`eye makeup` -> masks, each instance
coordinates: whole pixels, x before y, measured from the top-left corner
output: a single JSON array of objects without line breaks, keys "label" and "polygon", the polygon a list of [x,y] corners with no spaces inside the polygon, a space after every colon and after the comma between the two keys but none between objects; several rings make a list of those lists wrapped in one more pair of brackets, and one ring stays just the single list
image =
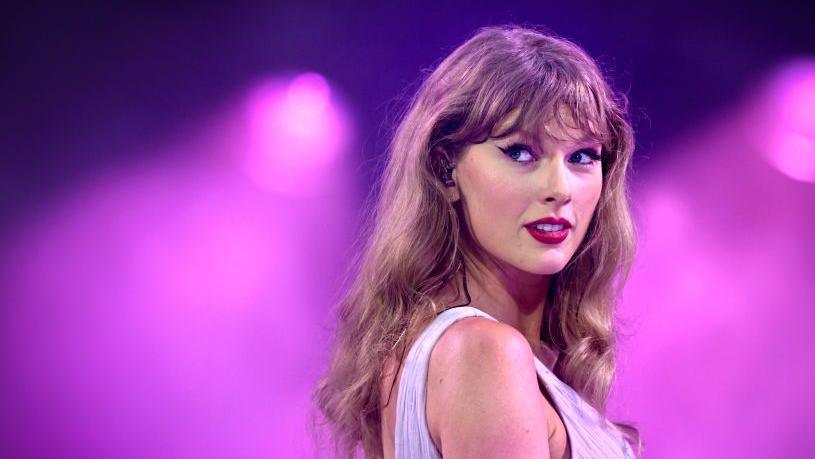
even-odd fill
[{"label": "eye makeup", "polygon": [[[523,143],[514,143],[506,147],[497,146],[507,157],[513,161],[520,163],[530,163],[537,160],[539,156],[535,152],[531,147]],[[586,147],[578,149],[567,155],[567,162],[585,166],[589,166],[601,160],[601,155],[596,148]]]}]

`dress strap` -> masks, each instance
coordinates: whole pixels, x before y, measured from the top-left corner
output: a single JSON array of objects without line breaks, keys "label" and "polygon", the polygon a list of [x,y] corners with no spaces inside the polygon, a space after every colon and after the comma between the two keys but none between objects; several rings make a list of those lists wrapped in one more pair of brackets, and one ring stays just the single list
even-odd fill
[{"label": "dress strap", "polygon": [[434,347],[446,329],[458,320],[468,317],[484,317],[495,320],[492,316],[476,308],[469,306],[459,306],[445,310],[439,314],[419,336],[412,346],[404,363],[400,380],[397,401],[397,413],[395,437],[395,458],[400,459],[412,458],[425,459],[437,459],[441,457],[434,444],[427,425],[426,412],[426,390],[430,355]]}]

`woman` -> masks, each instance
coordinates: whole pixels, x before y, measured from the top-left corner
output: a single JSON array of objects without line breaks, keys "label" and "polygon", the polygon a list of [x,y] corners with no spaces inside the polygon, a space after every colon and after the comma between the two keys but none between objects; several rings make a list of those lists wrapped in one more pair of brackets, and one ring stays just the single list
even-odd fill
[{"label": "woman", "polygon": [[632,131],[625,118],[623,102],[610,89],[593,60],[569,42],[525,27],[484,28],[450,55],[424,81],[394,135],[370,232],[355,279],[340,305],[335,348],[329,371],[315,393],[316,403],[334,429],[337,449],[349,457],[361,446],[367,457],[633,457],[629,442],[639,441],[635,429],[610,423],[603,414],[614,370],[615,352],[613,320],[615,301],[629,268],[634,248],[634,231],[628,210],[625,175],[633,149]]}]

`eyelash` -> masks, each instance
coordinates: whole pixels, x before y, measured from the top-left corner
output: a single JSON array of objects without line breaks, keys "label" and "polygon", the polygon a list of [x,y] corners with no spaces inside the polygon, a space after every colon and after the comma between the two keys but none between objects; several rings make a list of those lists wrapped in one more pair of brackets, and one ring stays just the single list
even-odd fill
[{"label": "eyelash", "polygon": [[[500,150],[512,160],[522,164],[529,163],[535,160],[535,156],[532,152],[531,148],[522,144],[514,144],[505,148],[499,147]],[[591,162],[587,163],[578,162],[574,163],[582,166],[589,166],[596,162],[601,160],[600,156],[594,149],[585,148],[584,149],[578,150],[570,154],[568,158],[572,158],[574,155],[581,154],[585,155],[591,158]],[[524,151],[525,151],[534,159],[526,161],[519,161],[511,155]]]}]

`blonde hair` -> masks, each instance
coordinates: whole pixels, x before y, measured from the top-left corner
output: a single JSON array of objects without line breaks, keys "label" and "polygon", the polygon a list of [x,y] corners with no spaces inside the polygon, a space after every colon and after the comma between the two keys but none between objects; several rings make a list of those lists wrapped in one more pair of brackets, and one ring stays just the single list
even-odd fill
[{"label": "blonde hair", "polygon": [[[352,458],[360,445],[368,458],[383,456],[380,426],[380,391],[386,359],[396,351],[399,356],[439,311],[432,298],[466,265],[474,250],[458,204],[449,203],[432,154],[440,148],[454,157],[468,144],[486,141],[500,121],[517,110],[518,115],[507,132],[528,126],[551,127],[555,123],[593,135],[603,143],[602,165],[603,185],[600,200],[582,243],[564,269],[552,277],[540,339],[562,353],[554,372],[603,414],[615,367],[614,309],[633,257],[635,236],[628,205],[626,175],[633,148],[633,132],[625,117],[625,99],[612,91],[594,61],[577,44],[524,26],[484,27],[442,61],[420,86],[392,139],[376,205],[367,229],[367,242],[355,264],[358,271],[338,307],[334,350],[327,373],[314,392],[315,403],[333,429],[336,453]],[[632,442],[640,443],[636,429],[620,424]]]}]

